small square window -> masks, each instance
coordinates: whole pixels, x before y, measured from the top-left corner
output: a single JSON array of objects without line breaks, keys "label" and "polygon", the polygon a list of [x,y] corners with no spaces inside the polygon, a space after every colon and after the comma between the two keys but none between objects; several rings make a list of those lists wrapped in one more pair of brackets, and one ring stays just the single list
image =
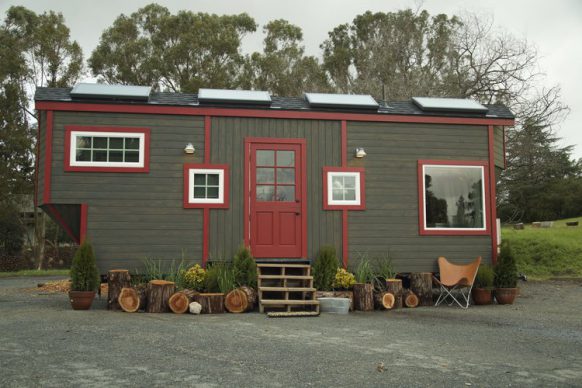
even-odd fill
[{"label": "small square window", "polygon": [[210,165],[188,164],[184,166],[184,178],[185,190],[184,207],[187,208],[213,207],[218,208],[224,208],[228,207],[228,194],[226,190],[228,179],[228,173],[227,166],[223,165]]},{"label": "small square window", "polygon": [[365,208],[364,193],[364,170],[360,168],[356,168],[324,167],[324,202],[323,207],[328,210],[343,209],[362,210]]}]

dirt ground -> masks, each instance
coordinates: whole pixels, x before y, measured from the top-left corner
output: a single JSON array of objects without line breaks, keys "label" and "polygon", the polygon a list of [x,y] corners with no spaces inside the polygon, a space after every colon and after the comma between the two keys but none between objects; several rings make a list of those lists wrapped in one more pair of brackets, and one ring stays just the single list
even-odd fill
[{"label": "dirt ground", "polygon": [[467,311],[450,307],[406,309],[387,312],[355,313],[345,316],[323,314],[319,317],[275,319],[256,313],[240,315],[227,314],[210,316],[116,313],[105,310],[105,300],[96,300],[91,311],[85,312],[72,311],[65,294],[49,294],[26,290],[47,279],[29,278],[0,278],[0,387],[42,386],[165,386],[170,385],[204,387],[225,386],[269,387],[296,386],[464,386],[486,387],[515,386],[582,386],[582,282],[567,281],[522,284],[521,296],[513,306],[473,306]]}]

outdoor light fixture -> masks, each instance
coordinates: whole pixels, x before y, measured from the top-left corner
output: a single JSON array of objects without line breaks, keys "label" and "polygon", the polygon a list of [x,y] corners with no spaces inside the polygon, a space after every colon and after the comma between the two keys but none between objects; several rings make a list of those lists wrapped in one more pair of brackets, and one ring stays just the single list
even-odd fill
[{"label": "outdoor light fixture", "polygon": [[355,151],[355,157],[358,158],[364,158],[367,154],[364,149],[365,148],[356,148]]},{"label": "outdoor light fixture", "polygon": [[194,154],[195,150],[195,148],[192,143],[188,143],[184,149],[184,153],[189,154]]}]

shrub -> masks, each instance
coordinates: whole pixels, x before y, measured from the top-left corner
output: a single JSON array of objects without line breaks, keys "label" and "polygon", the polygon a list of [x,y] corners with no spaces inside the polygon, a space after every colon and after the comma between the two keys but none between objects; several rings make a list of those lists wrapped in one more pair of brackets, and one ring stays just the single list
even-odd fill
[{"label": "shrub", "polygon": [[71,281],[71,291],[96,291],[100,283],[100,279],[93,250],[91,244],[85,241],[78,249],[73,259],[72,266],[70,271]]},{"label": "shrub", "polygon": [[337,268],[334,280],[333,285],[332,285],[334,289],[350,289],[356,282],[354,275],[343,268]]},{"label": "shrub", "polygon": [[216,262],[209,265],[206,274],[206,292],[216,293],[214,292],[227,293],[235,288],[236,288],[235,272],[232,265],[222,262]]},{"label": "shrub", "polygon": [[374,283],[375,275],[369,260],[365,257],[362,257],[359,262],[354,271],[355,279],[357,283]]},{"label": "shrub", "polygon": [[490,289],[494,286],[494,272],[493,268],[489,265],[481,265],[478,270],[475,280],[474,285],[475,288],[479,288]]},{"label": "shrub", "polygon": [[388,254],[384,257],[378,259],[375,271],[375,276],[379,278],[383,281],[390,279],[394,279],[398,273],[394,269],[393,265],[392,260]]},{"label": "shrub", "polygon": [[184,288],[192,289],[200,292],[204,290],[206,283],[206,279],[207,275],[206,270],[202,268],[198,263],[185,271],[184,276]]},{"label": "shrub", "polygon": [[0,203],[0,256],[4,257],[15,256],[20,256],[23,247],[25,230],[20,219],[20,215],[18,209],[14,206],[8,203]]},{"label": "shrub", "polygon": [[501,251],[498,257],[496,265],[494,269],[494,284],[496,288],[513,288],[517,287],[518,275],[515,259],[511,250],[510,244],[506,241],[501,244]]},{"label": "shrub", "polygon": [[233,266],[235,274],[235,280],[236,286],[246,286],[256,288],[257,282],[257,270],[256,263],[248,247],[241,245],[233,258]]},{"label": "shrub", "polygon": [[331,246],[322,246],[320,249],[315,260],[313,267],[314,285],[316,289],[323,291],[331,291],[336,274],[338,266],[339,266],[335,248]]}]

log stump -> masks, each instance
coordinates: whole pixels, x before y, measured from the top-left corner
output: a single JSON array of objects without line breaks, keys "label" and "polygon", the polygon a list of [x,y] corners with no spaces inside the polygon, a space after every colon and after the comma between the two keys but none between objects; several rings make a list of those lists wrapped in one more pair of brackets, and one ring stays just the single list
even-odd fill
[{"label": "log stump", "polygon": [[121,291],[118,298],[118,303],[123,311],[131,313],[138,311],[140,306],[140,298],[137,291],[133,288],[127,288],[123,287]]},{"label": "log stump", "polygon": [[108,271],[107,277],[108,285],[108,309],[113,311],[117,311],[122,310],[118,300],[122,289],[131,287],[130,280],[130,275],[128,270],[118,269]]},{"label": "log stump", "polygon": [[252,310],[256,301],[256,292],[251,288],[244,286],[237,289],[230,291],[225,297],[225,302],[224,302],[226,310],[232,313],[241,313]]},{"label": "log stump", "polygon": [[373,285],[368,283],[358,283],[353,286],[354,309],[360,311],[373,311],[374,309]]},{"label": "log stump", "polygon": [[175,292],[175,284],[172,282],[161,280],[153,280],[148,283],[147,298],[147,303],[146,312],[151,313],[162,313],[170,311],[169,306],[169,299]]},{"label": "log stump", "polygon": [[395,301],[395,296],[391,293],[386,291],[384,292],[378,293],[374,295],[375,307],[381,310],[390,310],[394,307]]},{"label": "log stump", "polygon": [[225,295],[222,293],[204,293],[193,296],[192,301],[197,302],[202,306],[201,314],[217,314],[224,313],[224,307]]},{"label": "log stump", "polygon": [[185,313],[188,309],[190,301],[188,297],[185,293],[181,292],[176,292],[170,297],[168,302],[170,310],[174,313],[181,314]]},{"label": "log stump", "polygon": [[403,308],[403,297],[402,279],[386,279],[386,291],[392,293],[395,298],[393,309]]},{"label": "log stump", "polygon": [[140,300],[140,304],[139,309],[144,311],[146,310],[147,302],[147,295],[148,285],[146,284],[138,284],[135,288],[138,296]]},{"label": "log stump", "polygon": [[404,306],[408,307],[409,308],[414,308],[418,306],[419,304],[419,298],[412,291],[408,290],[403,293],[403,298]]},{"label": "log stump", "polygon": [[420,273],[410,273],[410,290],[418,297],[419,301],[419,306],[433,306],[433,295],[432,288],[433,284],[432,279],[432,273],[426,272]]}]

